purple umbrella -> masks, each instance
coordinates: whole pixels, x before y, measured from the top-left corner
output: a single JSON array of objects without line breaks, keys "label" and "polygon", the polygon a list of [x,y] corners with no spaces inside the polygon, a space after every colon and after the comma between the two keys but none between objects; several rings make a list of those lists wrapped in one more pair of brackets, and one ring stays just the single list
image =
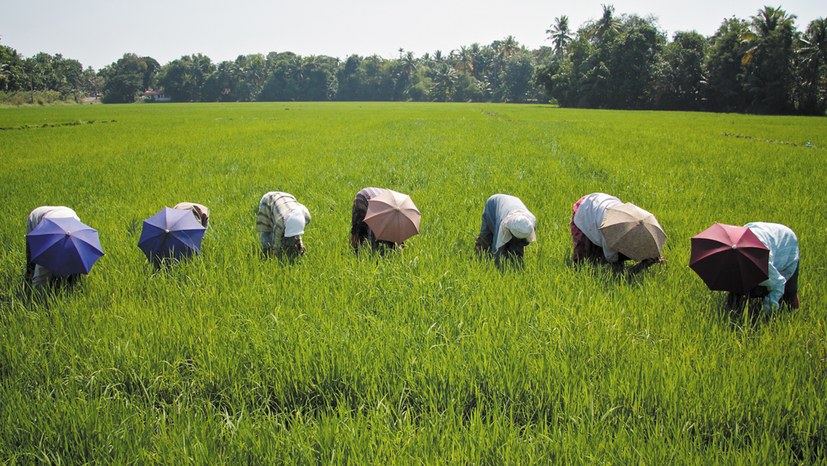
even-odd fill
[{"label": "purple umbrella", "polygon": [[169,257],[179,260],[184,257],[200,252],[200,245],[206,229],[195,218],[190,210],[180,210],[166,207],[148,219],[144,221],[141,236],[137,246],[144,252],[150,262],[159,265],[162,259]]},{"label": "purple umbrella", "polygon": [[101,247],[97,230],[86,225],[74,218],[44,218],[32,231],[27,234],[27,240],[31,255],[30,260],[50,271],[55,276],[64,277],[80,274],[88,274],[95,262],[104,254]]}]

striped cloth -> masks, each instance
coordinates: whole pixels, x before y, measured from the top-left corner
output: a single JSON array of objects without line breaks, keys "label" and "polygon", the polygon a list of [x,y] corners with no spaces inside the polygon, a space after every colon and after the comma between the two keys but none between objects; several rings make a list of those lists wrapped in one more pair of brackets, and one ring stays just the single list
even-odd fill
[{"label": "striped cloth", "polygon": [[364,221],[368,208],[369,200],[386,191],[384,188],[366,187],[359,191],[354,198],[352,209],[351,234],[351,245],[358,250],[358,246],[362,241],[367,240],[373,244],[374,242],[372,233],[368,225]]},{"label": "striped cloth", "polygon": [[[310,222],[311,216],[307,208],[296,200],[294,196],[288,193],[282,192],[268,192],[260,200],[257,218],[256,226],[263,248],[277,251],[281,249],[284,236],[285,223],[285,219],[293,213],[297,211],[303,213],[306,225]],[[297,241],[301,242],[300,236]]]}]

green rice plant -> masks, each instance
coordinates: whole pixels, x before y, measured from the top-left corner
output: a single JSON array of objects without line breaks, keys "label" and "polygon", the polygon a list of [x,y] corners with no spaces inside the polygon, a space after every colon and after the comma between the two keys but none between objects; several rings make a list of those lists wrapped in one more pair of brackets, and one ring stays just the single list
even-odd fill
[{"label": "green rice plant", "polygon": [[[588,111],[524,105],[367,103],[115,105],[0,108],[0,178],[5,200],[0,206],[0,418],[0,458],[7,463],[277,463],[504,464],[549,463],[750,464],[827,462],[827,339],[824,278],[827,243],[822,202],[827,125],[823,119],[692,113]],[[688,267],[690,238],[716,221],[735,224],[757,221],[783,222],[797,232],[801,243],[801,309],[763,316],[733,315],[723,310],[723,294],[709,291]],[[635,275],[596,265],[571,266],[570,207],[582,195],[597,191],[608,192],[653,212],[667,231],[666,264]],[[23,284],[25,216],[38,205],[68,205],[99,232],[106,254],[76,288],[34,295]],[[421,232],[400,251],[380,256],[348,250],[352,196],[368,185],[408,192],[423,214]],[[156,271],[136,247],[143,219],[182,200],[204,203],[212,213],[200,256]],[[501,267],[472,253],[484,202],[497,191],[519,196],[538,218],[537,242],[528,247],[523,267]],[[259,197],[271,189],[292,192],[313,214],[304,236],[309,253],[294,263],[261,258],[254,228]]]}]

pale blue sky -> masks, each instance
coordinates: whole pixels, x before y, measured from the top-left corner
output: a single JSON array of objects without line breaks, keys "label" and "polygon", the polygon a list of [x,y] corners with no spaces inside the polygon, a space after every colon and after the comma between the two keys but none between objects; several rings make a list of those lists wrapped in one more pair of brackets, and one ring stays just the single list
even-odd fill
[{"label": "pale blue sky", "polygon": [[[724,19],[733,16],[745,19],[755,14],[766,2],[742,0],[705,0],[670,2],[666,0],[509,0],[423,0],[402,2],[395,0],[300,0],[278,1],[252,0],[204,0],[197,2],[146,0],[137,3],[120,0],[5,0],[0,15],[0,44],[11,46],[26,58],[41,51],[79,60],[84,65],[99,69],[114,62],[127,52],[152,57],[164,64],[183,55],[202,52],[216,62],[235,59],[240,54],[292,51],[300,55],[327,55],[343,58],[351,54],[397,57],[400,47],[417,55],[440,50],[445,53],[476,42],[484,45],[511,35],[528,48],[550,45],[545,32],[557,16],[568,15],[572,30],[602,14],[601,4],[613,4],[617,14],[655,15],[661,28],[671,36],[676,31],[695,30],[707,36],[713,34]],[[827,15],[823,0],[789,0],[779,4],[789,13],[797,15],[797,28],[803,31],[812,19]]]}]

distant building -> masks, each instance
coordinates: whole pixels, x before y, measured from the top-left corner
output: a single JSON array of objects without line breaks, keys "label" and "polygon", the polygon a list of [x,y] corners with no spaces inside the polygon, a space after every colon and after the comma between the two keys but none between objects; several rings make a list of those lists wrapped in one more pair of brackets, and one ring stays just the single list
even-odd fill
[{"label": "distant building", "polygon": [[144,101],[149,102],[170,102],[171,98],[165,96],[163,92],[157,90],[149,89],[144,91],[142,95]]}]

